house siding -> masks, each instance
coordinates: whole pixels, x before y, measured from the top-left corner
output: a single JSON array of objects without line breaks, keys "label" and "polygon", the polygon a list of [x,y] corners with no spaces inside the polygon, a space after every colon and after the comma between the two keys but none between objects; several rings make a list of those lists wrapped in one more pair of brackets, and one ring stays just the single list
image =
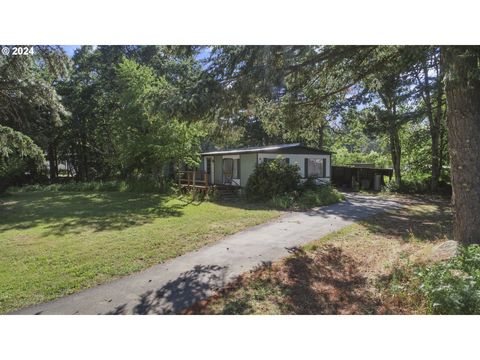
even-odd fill
[{"label": "house siding", "polygon": [[242,187],[245,187],[247,183],[248,179],[253,172],[255,168],[257,161],[257,153],[252,153],[248,154],[241,154],[240,157],[240,180]]},{"label": "house siding", "polygon": [[222,176],[223,163],[222,162],[222,156],[219,155],[214,157],[214,164],[215,162],[214,169],[214,173],[215,184],[222,184],[223,181]]},{"label": "house siding", "polygon": [[[327,154],[307,154],[277,153],[248,153],[239,155],[240,161],[240,183],[242,187],[245,187],[249,178],[253,172],[257,163],[262,163],[265,158],[270,159],[276,159],[277,157],[288,158],[291,165],[297,165],[299,168],[299,174],[303,180],[305,177],[305,159],[326,159],[325,170],[325,177],[320,179],[321,181],[330,182],[331,174],[331,155]],[[233,156],[219,155],[214,155],[214,178],[215,184],[223,184],[223,178],[222,173],[223,171],[223,157],[231,157]]]},{"label": "house siding", "polygon": [[324,178],[320,178],[322,180],[330,182],[331,172],[331,155],[327,154],[291,154],[269,153],[258,153],[258,163],[262,163],[264,158],[271,159],[276,159],[277,157],[284,158],[289,158],[289,163],[292,165],[296,164],[299,168],[299,173],[302,178],[305,178],[305,159],[326,159],[326,173]]}]

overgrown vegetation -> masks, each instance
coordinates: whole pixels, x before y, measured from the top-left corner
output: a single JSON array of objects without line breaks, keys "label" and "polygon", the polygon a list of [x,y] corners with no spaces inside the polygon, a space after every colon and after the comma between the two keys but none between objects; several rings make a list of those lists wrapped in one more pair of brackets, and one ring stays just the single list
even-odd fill
[{"label": "overgrown vegetation", "polygon": [[322,185],[318,186],[314,184],[314,179],[309,179],[305,182],[301,184],[298,165],[291,165],[279,158],[271,161],[266,162],[256,165],[254,172],[249,178],[246,187],[246,194],[248,199],[256,201],[264,201],[276,208],[284,210],[289,209],[303,210],[317,206],[329,205],[343,200],[343,195],[330,185]]},{"label": "overgrown vegetation", "polygon": [[5,191],[8,186],[25,177],[25,169],[31,169],[32,172],[37,173],[43,162],[44,158],[42,150],[35,144],[31,138],[23,134],[8,127],[0,125],[0,194]]},{"label": "overgrown vegetation", "polygon": [[431,314],[441,314],[445,315],[460,314],[480,314],[480,248],[477,244],[465,247],[461,247],[456,256],[449,260],[420,265],[409,263],[398,269],[390,281],[388,290],[392,292],[394,296],[402,298],[406,301],[419,300],[425,304],[426,311]]},{"label": "overgrown vegetation", "polygon": [[[387,193],[419,194],[424,194],[431,193],[430,183],[430,179],[412,179],[406,180],[404,179],[399,186],[395,181],[388,181],[382,188],[381,191]],[[436,189],[436,193],[447,195],[451,195],[452,189],[450,184],[443,182],[439,182]]]},{"label": "overgrown vegetation", "polygon": [[146,193],[167,193],[172,192],[174,183],[170,182],[160,182],[150,178],[143,178],[145,179],[129,180],[95,181],[85,182],[74,182],[58,183],[43,185],[40,184],[26,185],[19,187],[10,187],[8,191],[13,193],[18,192],[47,191],[45,192],[89,192],[93,191],[100,192],[123,192]]},{"label": "overgrown vegetation", "polygon": [[300,182],[299,168],[295,165],[288,164],[279,158],[274,160],[257,164],[253,172],[247,182],[245,190],[246,190],[247,197],[253,200],[266,200],[271,199],[276,196],[293,193],[293,192],[298,190]]},{"label": "overgrown vegetation", "polygon": [[461,248],[459,254],[451,260],[420,269],[416,273],[419,279],[420,285],[419,289],[427,299],[428,307],[429,311],[435,314],[480,314],[480,247],[477,245],[469,245],[471,246]]},{"label": "overgrown vegetation", "polygon": [[336,189],[329,185],[321,185],[310,188],[301,187],[300,190],[288,194],[278,195],[274,195],[269,202],[273,207],[285,210],[289,209],[292,210],[304,210],[319,206],[323,206],[333,204],[343,200],[344,196]]}]

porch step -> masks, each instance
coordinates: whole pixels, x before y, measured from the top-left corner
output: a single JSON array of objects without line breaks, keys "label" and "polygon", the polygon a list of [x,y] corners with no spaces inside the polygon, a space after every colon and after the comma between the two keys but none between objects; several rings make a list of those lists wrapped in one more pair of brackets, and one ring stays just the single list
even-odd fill
[{"label": "porch step", "polygon": [[216,188],[215,191],[222,199],[233,199],[237,198],[239,193],[239,189],[237,188]]},{"label": "porch step", "polygon": [[238,195],[238,191],[231,191],[217,190],[217,193],[223,197],[226,196],[236,196]]}]

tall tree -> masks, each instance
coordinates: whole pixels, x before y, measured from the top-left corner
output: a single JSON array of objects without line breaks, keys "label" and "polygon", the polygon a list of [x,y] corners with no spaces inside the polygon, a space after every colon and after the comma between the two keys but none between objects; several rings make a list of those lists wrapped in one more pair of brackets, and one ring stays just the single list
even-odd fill
[{"label": "tall tree", "polygon": [[431,172],[430,189],[434,192],[437,190],[443,165],[443,146],[442,142],[444,139],[442,131],[444,127],[445,113],[444,85],[443,80],[443,65],[441,59],[441,51],[439,47],[431,46],[426,48],[421,47],[418,52],[419,56],[418,61],[413,72],[416,76],[418,92],[420,93],[425,114],[428,121],[431,140]]},{"label": "tall tree", "polygon": [[55,89],[55,83],[68,76],[70,65],[68,58],[62,48],[58,46],[34,46],[32,54],[17,56],[0,56],[0,124],[16,130],[31,138],[38,145],[47,152],[50,164],[51,174],[54,178],[56,165],[55,157],[56,149],[56,129],[61,123],[61,118],[67,114]]},{"label": "tall tree", "polygon": [[64,121],[60,148],[62,157],[69,160],[73,167],[77,180],[83,181],[95,178],[107,178],[113,174],[112,162],[116,159],[114,143],[106,140],[112,138],[112,113],[116,107],[115,97],[117,92],[115,73],[115,60],[118,53],[105,49],[106,55],[103,48],[96,51],[90,46],[83,46],[76,50],[72,59],[74,64],[72,73],[68,81],[59,84],[58,91],[63,97],[63,102],[72,115]]},{"label": "tall tree", "polygon": [[120,101],[123,105],[116,113],[119,121],[116,125],[114,140],[118,142],[120,167],[132,175],[140,174],[151,175],[161,181],[164,167],[171,160],[181,161],[189,165],[195,165],[199,160],[198,155],[200,148],[200,139],[203,133],[195,123],[189,124],[171,116],[168,106],[164,109],[163,105],[170,102],[172,94],[177,94],[174,84],[169,83],[164,76],[157,76],[151,67],[139,64],[132,60],[125,59],[118,67],[120,91]]},{"label": "tall tree", "polygon": [[[65,126],[62,149],[64,157],[69,158],[74,165],[78,180],[88,180],[98,178],[106,179],[115,176],[126,176],[127,170],[120,160],[126,143],[119,140],[120,134],[125,134],[121,127],[122,122],[126,117],[127,105],[131,99],[123,97],[129,90],[134,91],[136,83],[132,79],[128,79],[119,69],[126,59],[147,68],[154,78],[164,79],[163,93],[158,93],[158,98],[149,98],[149,113],[162,113],[163,116],[187,123],[201,121],[210,106],[210,91],[212,82],[210,78],[204,76],[204,72],[199,62],[195,57],[198,50],[194,47],[136,46],[101,46],[94,48],[86,46],[78,49],[73,57],[74,67],[71,79],[60,87],[66,105],[72,115]],[[143,166],[149,164],[142,161]],[[146,172],[151,170],[144,168]]]},{"label": "tall tree", "polygon": [[453,230],[454,238],[465,244],[480,243],[480,163],[479,159],[480,149],[480,47],[444,46],[442,50],[445,62],[445,88],[447,100],[447,123],[453,194],[454,225]]},{"label": "tall tree", "polygon": [[367,109],[367,115],[365,119],[367,130],[377,134],[386,134],[389,141],[390,152],[393,166],[396,185],[401,186],[401,162],[402,148],[400,140],[400,130],[403,125],[413,119],[417,114],[415,106],[410,105],[412,101],[411,80],[409,74],[404,67],[394,63],[386,67],[375,74],[365,78],[364,82],[369,91],[374,91],[374,97],[369,99],[370,103],[374,103]]},{"label": "tall tree", "polygon": [[29,159],[35,169],[43,166],[44,156],[42,149],[35,144],[30,137],[27,136],[22,133],[5,126],[0,125],[0,194],[9,186],[12,179],[16,175],[25,171],[25,161]]}]

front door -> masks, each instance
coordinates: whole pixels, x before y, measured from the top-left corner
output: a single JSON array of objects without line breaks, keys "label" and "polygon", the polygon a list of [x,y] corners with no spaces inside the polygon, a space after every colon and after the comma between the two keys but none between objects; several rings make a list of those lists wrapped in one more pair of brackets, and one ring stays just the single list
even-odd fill
[{"label": "front door", "polygon": [[212,157],[209,157],[205,158],[205,169],[204,169],[207,173],[209,177],[209,180],[208,180],[210,184],[214,184],[215,183],[214,178],[214,158]]},{"label": "front door", "polygon": [[232,184],[233,174],[233,159],[229,158],[224,158],[223,161],[223,183],[226,184]]}]

